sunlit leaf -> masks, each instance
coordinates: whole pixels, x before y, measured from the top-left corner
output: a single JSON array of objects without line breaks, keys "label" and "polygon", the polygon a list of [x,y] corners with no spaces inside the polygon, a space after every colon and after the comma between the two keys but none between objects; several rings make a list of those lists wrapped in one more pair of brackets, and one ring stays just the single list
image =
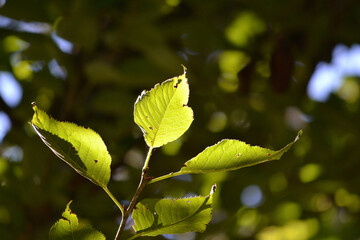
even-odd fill
[{"label": "sunlit leaf", "polygon": [[111,163],[111,158],[103,141],[99,135],[91,129],[78,126],[76,124],[65,122],[60,122],[48,116],[48,114],[41,110],[34,104],[33,106],[34,112],[33,118],[31,124],[46,145],[61,159],[67,163],[72,167],[80,174],[89,179],[101,187],[105,187],[109,181],[111,173],[110,165]]},{"label": "sunlit leaf", "polygon": [[72,213],[69,207],[70,203],[66,207],[66,208],[62,215],[63,218],[56,222],[50,230],[49,236],[51,240],[104,240],[106,239],[104,235],[98,231],[92,228],[91,226],[83,224],[79,224],[78,218],[77,218],[76,214]]},{"label": "sunlit leaf", "polygon": [[178,172],[183,174],[192,173],[202,173],[234,170],[245,167],[269,161],[280,159],[283,154],[290,149],[293,144],[297,141],[302,133],[301,130],[293,142],[290,143],[280,150],[276,151],[256,146],[251,146],[239,140],[223,140],[216,144],[207,148],[195,157],[185,163],[185,166]]},{"label": "sunlit leaf", "polygon": [[149,91],[144,91],[138,98],[135,104],[134,115],[134,120],[143,132],[146,143],[151,147],[159,147],[167,143],[175,140],[185,133],[190,126],[193,120],[193,112],[191,108],[187,106],[189,95],[189,87],[186,76],[185,70],[183,75],[165,81],[161,84],[157,84],[154,88]]},{"label": "sunlit leaf", "polygon": [[207,196],[198,196],[189,198],[177,199],[150,199],[144,200],[137,204],[132,216],[135,222],[133,227],[137,234],[129,239],[133,239],[140,236],[155,236],[163,234],[171,234],[184,233],[193,231],[197,232],[201,232],[205,231],[207,225],[211,219],[212,205],[212,196],[216,186],[214,185],[209,195]]}]

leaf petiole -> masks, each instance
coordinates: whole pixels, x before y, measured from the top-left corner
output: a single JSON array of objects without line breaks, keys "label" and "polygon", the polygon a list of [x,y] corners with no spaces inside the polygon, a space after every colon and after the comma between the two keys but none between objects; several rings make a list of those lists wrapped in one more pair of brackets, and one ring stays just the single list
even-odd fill
[{"label": "leaf petiole", "polygon": [[144,165],[142,171],[143,173],[147,170],[150,158],[152,153],[153,147],[150,146],[147,154],[146,161],[145,159]]},{"label": "leaf petiole", "polygon": [[113,201],[117,206],[120,210],[123,216],[124,214],[124,209],[120,203],[118,201],[113,195],[107,187],[106,186],[102,188],[104,189],[104,190]]},{"label": "leaf petiole", "polygon": [[168,174],[155,178],[149,181],[148,184],[150,184],[163,180],[177,176],[183,175],[185,174],[189,174],[187,173],[186,173],[178,171],[179,172],[172,172]]}]

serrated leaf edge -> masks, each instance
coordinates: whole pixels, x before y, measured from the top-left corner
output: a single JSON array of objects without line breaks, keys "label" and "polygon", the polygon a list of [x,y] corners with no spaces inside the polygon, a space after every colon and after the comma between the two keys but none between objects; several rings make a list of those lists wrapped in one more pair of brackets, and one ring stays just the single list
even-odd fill
[{"label": "serrated leaf edge", "polygon": [[[136,107],[139,102],[143,100],[153,91],[154,91],[161,86],[166,84],[170,82],[175,82],[173,81],[177,80],[176,85],[181,83],[178,81],[181,80],[181,81],[185,79],[187,80],[186,75],[186,67],[182,65],[184,70],[183,74],[166,80],[161,83],[157,83],[154,87],[149,90],[143,90],[141,94],[140,94],[135,102],[134,107],[134,117],[136,112],[137,107]],[[156,137],[159,130],[160,129],[157,129],[153,139],[152,140],[150,146],[146,140],[146,136],[148,135],[148,132],[141,126],[135,121],[136,124],[138,125],[142,132],[144,136],[145,141],[149,146],[155,148],[160,147],[162,146],[158,146],[154,147],[156,141]],[[191,109],[192,115],[192,119],[194,119],[194,114],[191,108],[187,106],[188,101],[189,97],[186,100],[185,104],[182,106],[185,106]],[[164,117],[164,114],[161,118],[159,125],[160,126],[162,121]],[[176,90],[171,97],[171,98],[169,102],[171,102],[171,100],[174,96],[176,92]],[[166,112],[169,105],[167,105],[166,108],[165,112]],[[186,84],[188,84],[187,81]]]},{"label": "serrated leaf edge", "polygon": [[184,163],[184,167],[182,167],[179,171],[174,173],[174,174],[179,175],[180,173],[183,174],[191,174],[208,173],[215,172],[230,171],[237,170],[242,168],[251,166],[263,163],[274,160],[279,160],[283,154],[289,150],[293,144],[299,140],[303,133],[303,132],[304,131],[300,130],[297,135],[295,139],[282,148],[276,151],[268,149],[270,151],[275,153],[271,155],[272,156],[268,158],[261,161],[244,165],[240,167],[229,168],[222,170],[208,170],[204,171],[200,170],[185,170],[188,166],[187,167],[187,163],[198,157],[198,156],[209,148],[213,147],[225,141],[237,141],[243,143],[247,146],[252,147],[258,147],[264,149],[266,149],[256,145],[255,146],[251,145],[239,140],[233,139],[223,139],[218,142],[215,144],[207,147],[201,152],[197,155],[191,159]]},{"label": "serrated leaf edge", "polygon": [[[195,210],[193,215],[183,218],[178,221],[168,225],[166,225],[166,227],[170,227],[175,225],[185,220],[194,216],[204,204],[205,206],[211,197],[212,198],[216,190],[216,184],[214,184],[211,189],[210,194],[206,196],[198,196],[190,197],[180,198],[172,199],[174,198],[169,198],[159,199],[162,200],[184,200],[188,199],[205,198],[209,198],[203,204],[199,206],[199,208]],[[136,232],[136,235],[135,235],[128,239],[129,240],[134,239],[140,236],[142,236],[148,233],[156,231],[159,229],[161,229],[161,226],[157,228],[153,228],[150,230],[146,230],[146,229]],[[211,216],[213,211],[212,207],[210,207],[210,216]],[[204,232],[206,229],[206,227],[201,231],[197,231],[200,232]],[[211,221],[211,217],[210,220],[207,224],[206,222],[205,225],[206,225]],[[136,225],[136,221],[135,223],[134,227]]]}]

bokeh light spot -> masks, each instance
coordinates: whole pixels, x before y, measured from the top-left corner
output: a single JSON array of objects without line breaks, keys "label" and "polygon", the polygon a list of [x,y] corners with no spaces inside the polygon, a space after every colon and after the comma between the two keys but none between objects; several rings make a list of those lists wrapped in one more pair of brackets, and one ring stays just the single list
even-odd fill
[{"label": "bokeh light spot", "polygon": [[309,122],[313,119],[309,116],[304,114],[301,110],[296,107],[292,106],[290,106],[286,108],[285,115],[285,120],[288,126],[292,129],[296,131],[305,128],[308,122]]},{"label": "bokeh light spot", "polygon": [[2,157],[9,160],[11,162],[19,162],[23,160],[23,151],[21,147],[19,146],[13,146],[11,147],[7,147],[2,154]]},{"label": "bokeh light spot", "polygon": [[144,161],[144,156],[143,152],[135,148],[134,148],[132,149],[131,149],[125,154],[124,161],[127,165],[131,166],[137,169],[141,169],[143,165]]},{"label": "bokeh light spot", "polygon": [[247,11],[240,13],[238,17],[226,28],[225,33],[228,40],[236,46],[240,47],[246,45],[257,35],[265,31],[266,25],[263,20],[262,20],[255,14],[252,12]]},{"label": "bokeh light spot", "polygon": [[161,148],[163,153],[164,152],[166,155],[173,156],[174,156],[178,154],[180,149],[182,145],[182,140],[180,139],[182,138],[178,139],[165,145]]},{"label": "bokeh light spot", "polygon": [[314,195],[311,200],[311,206],[313,210],[321,212],[325,211],[331,208],[332,206],[332,201],[329,196],[325,195],[327,194],[317,193],[319,194]]},{"label": "bokeh light spot", "polygon": [[280,227],[276,226],[271,226],[264,229],[259,233],[257,234],[256,239],[259,240],[276,240],[281,239],[288,240],[292,239],[301,240],[308,240],[318,232],[319,227],[319,223],[317,219],[310,219],[306,220],[293,220]]},{"label": "bokeh light spot", "polygon": [[0,143],[1,143],[6,135],[11,129],[11,121],[7,114],[5,112],[1,111],[0,112]]},{"label": "bokeh light spot", "polygon": [[3,7],[5,5],[6,1],[7,0],[0,0],[0,7]]},{"label": "bokeh light spot", "polygon": [[307,183],[313,181],[319,177],[322,171],[322,167],[318,164],[316,164],[310,163],[312,164],[308,164],[302,167],[299,172],[299,177],[302,182]]},{"label": "bokeh light spot", "polygon": [[302,211],[300,205],[294,202],[284,202],[277,207],[275,211],[275,217],[277,221],[279,224],[283,224],[291,220],[298,219],[301,215]]},{"label": "bokeh light spot", "polygon": [[270,178],[269,183],[270,190],[273,192],[279,192],[285,189],[287,189],[286,188],[288,184],[287,180],[284,174],[282,173],[276,173]]},{"label": "bokeh light spot", "polygon": [[235,92],[238,88],[239,84],[239,80],[238,79],[237,74],[250,60],[250,58],[244,52],[232,50],[230,51],[224,51],[220,53],[218,59],[219,67],[222,73],[220,77],[218,79],[218,84],[221,89],[226,92]]},{"label": "bokeh light spot", "polygon": [[55,43],[61,51],[68,54],[72,54],[74,48],[73,43],[60,37],[55,33],[57,32],[53,32],[51,35],[52,38]]},{"label": "bokeh light spot", "polygon": [[65,68],[59,65],[56,59],[52,59],[48,64],[48,67],[50,72],[54,77],[59,78],[65,80],[67,76],[67,72]]},{"label": "bokeh light spot", "polygon": [[269,62],[267,61],[258,61],[256,64],[256,70],[261,76],[265,78],[269,78],[271,74],[270,65],[269,67]]},{"label": "bokeh light spot", "polygon": [[9,107],[13,108],[17,106],[21,101],[23,93],[22,87],[11,73],[7,72],[0,71],[0,95],[4,101]]},{"label": "bokeh light spot", "polygon": [[28,62],[30,61],[21,61],[13,65],[13,69],[14,75],[15,75],[17,79],[22,80],[31,80],[33,76],[33,71],[30,63]]},{"label": "bokeh light spot", "polygon": [[4,158],[0,157],[0,180],[3,174],[4,175],[8,168],[9,163]]},{"label": "bokeh light spot", "polygon": [[47,110],[50,108],[52,102],[54,97],[54,93],[53,90],[46,88],[41,88],[38,93],[37,98],[36,96],[35,102],[39,105],[37,106],[41,106],[42,109],[46,111]]},{"label": "bokeh light spot", "polygon": [[237,220],[237,224],[241,226],[254,226],[257,222],[259,219],[259,213],[254,209],[245,209],[247,210],[243,211]]},{"label": "bokeh light spot", "polygon": [[219,67],[222,72],[227,72],[236,74],[239,71],[250,61],[250,57],[248,55],[241,51],[230,50],[228,51],[223,51],[223,52],[219,54]]},{"label": "bokeh light spot", "polygon": [[218,79],[218,84],[219,88],[225,92],[230,92],[228,93],[236,92],[239,86],[239,82],[237,77],[235,74],[229,73],[223,73]]},{"label": "bokeh light spot", "polygon": [[358,195],[349,193],[348,191],[342,188],[339,188],[335,193],[335,201],[338,206],[342,207],[346,207],[353,212],[358,212],[360,209],[360,198]]},{"label": "bokeh light spot", "polygon": [[120,166],[121,167],[117,167],[114,171],[113,169],[112,178],[115,181],[127,181],[129,178],[129,174],[130,176],[128,169],[126,167]]},{"label": "bokeh light spot", "polygon": [[354,103],[358,101],[360,93],[360,90],[359,79],[358,79],[354,77],[346,77],[344,80],[343,84],[338,91],[337,94],[340,98],[344,100],[348,103]]},{"label": "bokeh light spot", "polygon": [[175,7],[179,5],[180,4],[180,0],[165,0],[166,4],[172,7]]},{"label": "bokeh light spot", "polygon": [[250,208],[255,208],[259,206],[263,203],[263,194],[259,186],[255,185],[249,185],[242,191],[240,199],[241,199],[242,204]]},{"label": "bokeh light spot", "polygon": [[172,234],[165,234],[161,235],[166,239],[173,240],[194,240],[196,237],[196,233],[194,232],[187,232],[189,233]]},{"label": "bokeh light spot", "polygon": [[[355,44],[349,48],[341,44],[339,44],[334,48],[333,53],[332,62],[329,64],[322,62],[318,63],[308,85],[307,90],[308,96],[315,101],[324,102],[327,100],[330,94],[339,90],[343,83],[343,78],[351,76],[360,76],[360,45]],[[351,93],[356,96],[356,93]]]},{"label": "bokeh light spot", "polygon": [[30,44],[21,39],[16,36],[12,35],[11,35],[4,38],[3,43],[4,49],[8,52],[13,52],[20,51],[24,50],[29,47]]},{"label": "bokeh light spot", "polygon": [[208,129],[212,132],[219,132],[223,131],[227,124],[227,117],[225,113],[221,112],[214,112],[212,115],[208,124]]}]

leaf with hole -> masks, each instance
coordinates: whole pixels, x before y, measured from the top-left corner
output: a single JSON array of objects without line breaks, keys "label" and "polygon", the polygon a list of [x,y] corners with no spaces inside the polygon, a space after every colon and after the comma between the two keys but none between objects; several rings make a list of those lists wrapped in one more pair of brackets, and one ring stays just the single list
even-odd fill
[{"label": "leaf with hole", "polygon": [[76,215],[71,211],[70,206],[71,201],[67,205],[65,210],[62,215],[63,218],[58,221],[54,224],[50,230],[49,234],[50,236],[50,240],[104,240],[106,239],[104,235],[87,224],[79,224],[79,221]]},{"label": "leaf with hole", "polygon": [[161,84],[157,84],[154,88],[149,91],[143,91],[136,101],[134,108],[134,119],[136,123],[142,130],[147,145],[151,147],[159,147],[169,142],[176,140],[186,132],[190,126],[193,120],[193,112],[191,108],[187,106],[189,95],[189,88],[188,81],[186,77],[185,67],[183,75],[165,81]]},{"label": "leaf with hole", "polygon": [[215,184],[208,196],[200,196],[178,199],[146,199],[137,204],[132,216],[135,222],[133,227],[137,234],[132,237],[131,239],[141,236],[155,236],[163,234],[174,234],[190,232],[192,231],[197,232],[201,232],[205,231],[207,224],[211,221],[212,205],[212,197],[216,187]]},{"label": "leaf with hole", "polygon": [[110,166],[111,162],[111,157],[107,150],[106,146],[100,136],[91,129],[78,126],[75,124],[67,122],[60,122],[52,118],[45,112],[37,108],[37,105],[33,104],[34,113],[31,124],[43,141],[57,156],[68,164],[79,173],[101,187],[106,188],[110,178],[111,172]]}]

